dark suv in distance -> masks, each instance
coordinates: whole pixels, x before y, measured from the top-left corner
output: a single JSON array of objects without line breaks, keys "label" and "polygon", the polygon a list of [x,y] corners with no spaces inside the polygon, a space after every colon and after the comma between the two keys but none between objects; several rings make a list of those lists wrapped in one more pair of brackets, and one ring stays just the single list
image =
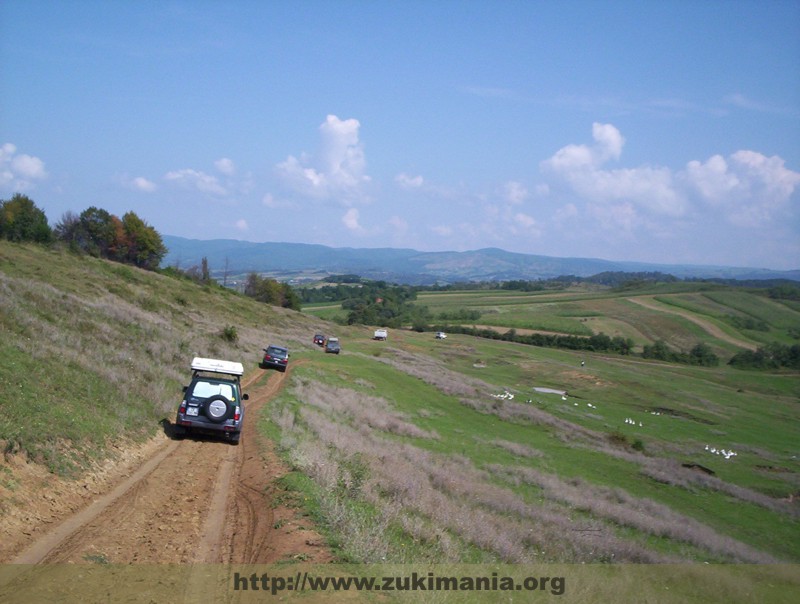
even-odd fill
[{"label": "dark suv in distance", "polygon": [[320,333],[316,333],[314,336],[313,340],[314,344],[318,345],[319,346],[324,346],[324,345],[326,341],[326,337],[324,334]]},{"label": "dark suv in distance", "polygon": [[339,353],[341,349],[340,344],[338,338],[333,337],[329,337],[326,342],[324,351],[328,353],[340,354]]},{"label": "dark suv in distance", "polygon": [[274,368],[282,372],[285,372],[288,364],[289,353],[287,348],[278,346],[271,345],[264,349],[264,355],[262,360],[258,365],[263,369],[270,368]]},{"label": "dark suv in distance", "polygon": [[184,436],[195,432],[221,436],[233,444],[239,444],[244,418],[244,408],[243,401],[248,400],[248,395],[241,393],[240,377],[243,373],[243,364],[235,362],[195,357],[191,363],[192,375],[191,383],[183,388],[184,395],[176,415],[176,424],[182,428]]}]

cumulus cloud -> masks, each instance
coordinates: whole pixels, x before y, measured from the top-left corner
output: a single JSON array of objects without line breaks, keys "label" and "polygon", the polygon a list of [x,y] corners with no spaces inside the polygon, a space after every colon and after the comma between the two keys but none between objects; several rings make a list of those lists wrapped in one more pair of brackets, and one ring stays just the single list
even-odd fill
[{"label": "cumulus cloud", "polygon": [[348,230],[354,231],[358,231],[362,230],[359,220],[360,215],[358,210],[354,208],[350,208],[342,217],[342,222]]},{"label": "cumulus cloud", "polygon": [[741,150],[731,155],[727,160],[719,155],[712,156],[706,162],[692,161],[688,163],[684,176],[687,184],[697,192],[700,198],[711,206],[721,209],[728,220],[738,226],[761,226],[772,220],[776,212],[787,205],[791,197],[800,185],[800,173],[787,169],[784,160],[777,156],[768,157],[755,151]]},{"label": "cumulus cloud", "polygon": [[514,215],[514,221],[521,226],[526,228],[530,228],[536,225],[536,220],[532,217],[524,213],[519,212]]},{"label": "cumulus cloud", "polygon": [[16,145],[9,143],[4,143],[0,149],[0,186],[15,191],[21,191],[29,189],[35,186],[36,182],[46,179],[48,175],[43,161],[37,157],[25,154],[18,154]]},{"label": "cumulus cloud", "polygon": [[356,203],[370,201],[364,187],[372,180],[365,173],[366,162],[362,144],[359,139],[360,122],[355,119],[340,120],[336,115],[328,115],[325,122],[320,126],[320,148],[315,156],[304,154],[299,157],[290,156],[275,167],[279,175],[290,189],[302,195],[321,200],[334,200],[348,206]]},{"label": "cumulus cloud", "polygon": [[675,186],[672,173],[670,169],[645,166],[640,168],[607,170],[602,167],[607,161],[620,159],[625,140],[613,125],[594,123],[593,128],[594,145],[568,145],[560,150],[552,157],[540,163],[542,170],[564,182],[576,193],[586,200],[598,203],[628,202],[658,214],[680,216],[686,211],[686,199]]},{"label": "cumulus cloud", "polygon": [[215,162],[215,168],[221,173],[227,176],[231,176],[235,174],[236,171],[234,163],[231,159],[225,158],[221,158]]},{"label": "cumulus cloud", "polygon": [[191,169],[183,169],[169,172],[163,177],[167,181],[172,182],[184,188],[196,190],[201,192],[219,196],[223,196],[227,195],[227,190],[221,185],[216,177]]},{"label": "cumulus cloud", "polygon": [[281,209],[294,208],[295,204],[289,200],[281,198],[276,198],[272,193],[266,193],[262,198],[262,204],[266,207],[272,209]]},{"label": "cumulus cloud", "polygon": [[395,177],[395,181],[401,188],[408,189],[417,189],[423,186],[424,180],[422,176],[418,175],[413,177],[408,175],[404,173],[400,173]]},{"label": "cumulus cloud", "polygon": [[579,229],[591,223],[593,228],[631,237],[640,232],[662,239],[674,238],[677,232],[686,232],[697,224],[714,225],[730,224],[740,228],[763,229],[765,233],[782,225],[789,214],[791,201],[800,186],[800,174],[787,168],[783,159],[777,156],[770,157],[751,150],[740,150],[727,157],[714,155],[704,161],[690,160],[682,170],[656,166],[643,166],[628,168],[609,168],[606,163],[621,159],[625,140],[613,125],[593,124],[593,144],[573,144],[564,147],[539,165],[548,180],[552,191],[563,196],[567,203],[553,215],[554,225],[564,227],[568,224]]},{"label": "cumulus cloud", "polygon": [[148,193],[153,192],[157,189],[157,185],[153,182],[144,177],[135,177],[128,183],[131,188],[135,190]]},{"label": "cumulus cloud", "polygon": [[515,181],[510,181],[504,185],[504,196],[507,201],[515,205],[521,204],[529,197],[529,193],[526,187],[520,183]]}]

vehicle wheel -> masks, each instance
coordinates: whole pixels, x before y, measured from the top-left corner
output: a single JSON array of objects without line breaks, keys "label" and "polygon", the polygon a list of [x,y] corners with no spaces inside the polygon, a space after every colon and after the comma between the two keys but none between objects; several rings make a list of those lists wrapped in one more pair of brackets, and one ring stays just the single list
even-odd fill
[{"label": "vehicle wheel", "polygon": [[221,395],[210,397],[204,402],[204,412],[210,421],[216,423],[220,423],[226,420],[230,414],[232,406],[229,400]]},{"label": "vehicle wheel", "polygon": [[229,439],[229,441],[233,446],[239,445],[240,440],[241,436],[241,431],[234,436]]}]

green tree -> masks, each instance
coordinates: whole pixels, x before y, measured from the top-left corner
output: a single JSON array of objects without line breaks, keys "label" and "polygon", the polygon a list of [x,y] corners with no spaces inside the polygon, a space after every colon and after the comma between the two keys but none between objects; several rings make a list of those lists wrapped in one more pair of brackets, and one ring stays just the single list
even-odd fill
[{"label": "green tree", "polygon": [[260,277],[257,273],[251,271],[246,280],[244,290],[245,295],[261,302],[275,306],[299,310],[301,305],[299,297],[288,284],[279,282],[273,279],[265,278]]},{"label": "green tree", "polygon": [[211,282],[209,267],[207,257],[204,256],[201,261],[201,281],[206,284]]},{"label": "green tree", "polygon": [[127,242],[127,261],[141,268],[152,270],[157,269],[167,252],[166,248],[159,233],[133,212],[129,211],[122,217],[122,224]]},{"label": "green tree", "polygon": [[93,256],[107,258],[109,257],[109,251],[114,245],[114,240],[116,232],[111,215],[108,211],[92,206],[83,211],[80,215],[79,220],[77,244],[80,249]]},{"label": "green tree", "polygon": [[694,346],[689,353],[689,360],[690,364],[711,367],[719,365],[719,358],[711,349],[707,344],[701,342]]},{"label": "green tree", "polygon": [[40,243],[48,243],[52,241],[53,234],[43,210],[39,209],[29,197],[16,192],[10,200],[0,200],[0,236],[8,240],[17,242],[30,241]]},{"label": "green tree", "polygon": [[674,354],[663,340],[658,340],[652,345],[644,345],[642,356],[645,358],[650,358],[665,361],[673,360]]},{"label": "green tree", "polygon": [[68,244],[71,249],[75,251],[79,251],[80,229],[80,218],[73,212],[67,211],[62,216],[60,221],[55,225],[54,234],[57,239]]}]

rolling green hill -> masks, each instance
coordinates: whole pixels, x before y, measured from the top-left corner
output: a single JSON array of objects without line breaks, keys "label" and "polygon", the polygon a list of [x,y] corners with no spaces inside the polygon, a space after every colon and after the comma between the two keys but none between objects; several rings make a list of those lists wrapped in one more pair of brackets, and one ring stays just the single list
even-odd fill
[{"label": "rolling green hill", "polygon": [[[392,329],[386,342],[372,341],[367,327],[339,326],[308,314],[267,307],[230,291],[50,249],[0,242],[0,441],[7,454],[22,454],[64,476],[78,476],[95,460],[114,455],[112,444],[155,434],[161,421],[173,417],[192,356],[213,356],[244,362],[247,373],[255,370],[261,347],[279,341],[293,349],[289,386],[262,413],[259,428],[272,438],[295,469],[284,481],[284,487],[299,490],[343,559],[364,562],[800,562],[800,439],[800,376],[795,372],[749,372],[723,367],[691,367],[615,355],[547,349],[456,334],[441,342],[429,334]],[[652,291],[640,295],[587,292],[580,294],[424,300],[433,307],[489,307],[502,326],[576,332],[617,329],[642,343],[666,336],[675,342],[703,340],[724,353],[737,349],[736,339],[755,344],[790,329],[798,314],[789,307],[761,305],[757,299],[724,293]],[[310,342],[315,330],[340,337],[344,353],[328,356]],[[758,336],[726,321],[727,314],[758,316],[769,328]],[[0,490],[3,506],[13,505],[13,470],[4,467]]]}]

